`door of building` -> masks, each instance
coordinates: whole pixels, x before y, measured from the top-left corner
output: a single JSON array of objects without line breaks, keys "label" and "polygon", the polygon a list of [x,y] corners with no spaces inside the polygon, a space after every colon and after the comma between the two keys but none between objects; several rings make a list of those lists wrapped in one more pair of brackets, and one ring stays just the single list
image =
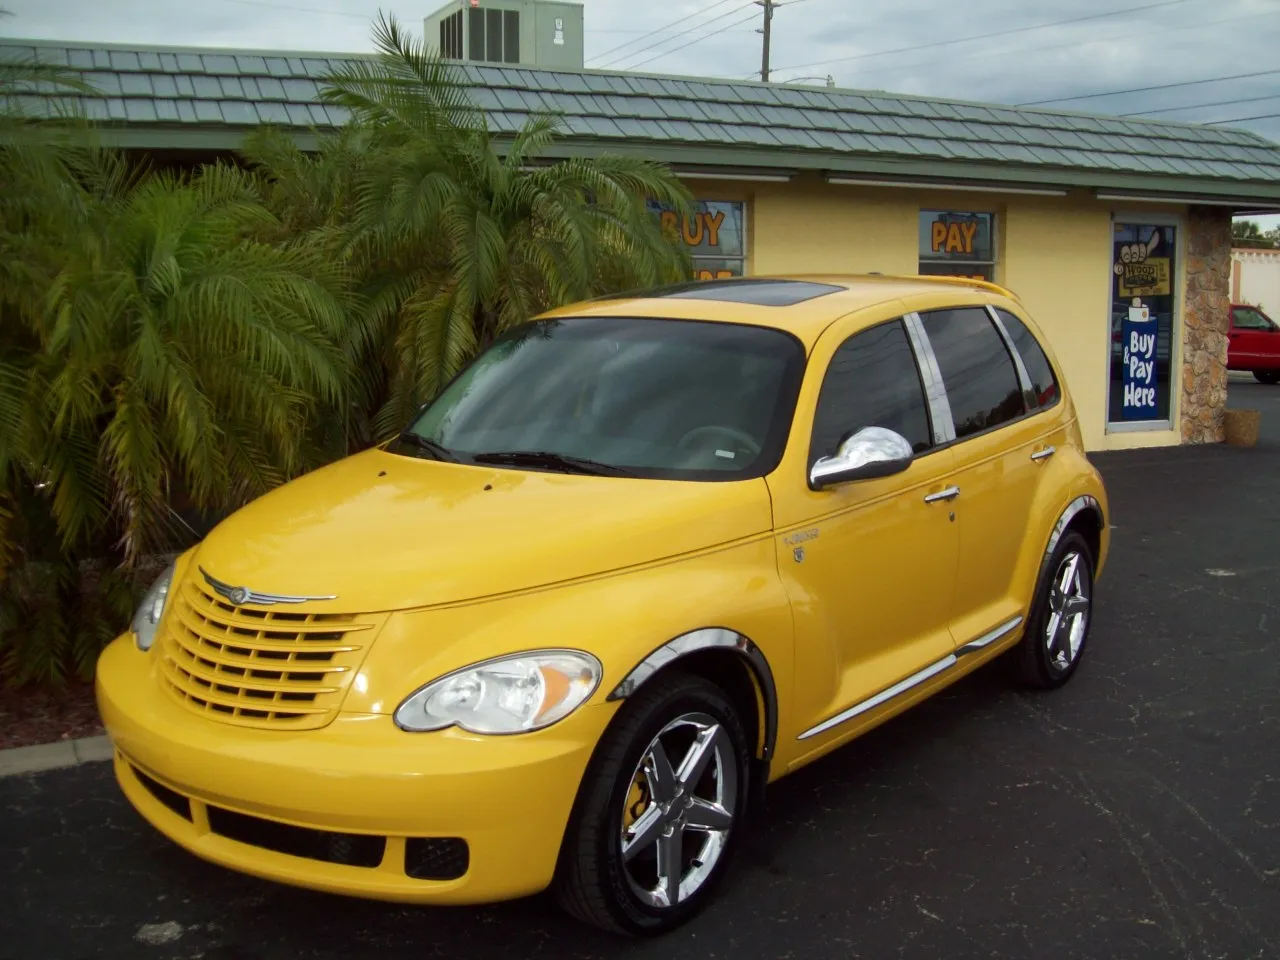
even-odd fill
[{"label": "door of building", "polygon": [[1142,429],[1168,429],[1172,419],[1171,411],[1177,301],[1175,295],[1177,244],[1177,227],[1173,224],[1117,220],[1113,230],[1111,286],[1111,354],[1108,416],[1109,430]]}]

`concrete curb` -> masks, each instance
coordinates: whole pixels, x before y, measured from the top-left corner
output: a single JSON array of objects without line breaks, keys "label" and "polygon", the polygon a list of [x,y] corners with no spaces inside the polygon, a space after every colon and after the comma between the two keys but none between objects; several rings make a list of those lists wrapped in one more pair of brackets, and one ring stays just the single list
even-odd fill
[{"label": "concrete curb", "polygon": [[0,750],[0,778],[74,766],[85,763],[106,761],[112,758],[114,751],[110,739],[104,735],[37,745]]}]

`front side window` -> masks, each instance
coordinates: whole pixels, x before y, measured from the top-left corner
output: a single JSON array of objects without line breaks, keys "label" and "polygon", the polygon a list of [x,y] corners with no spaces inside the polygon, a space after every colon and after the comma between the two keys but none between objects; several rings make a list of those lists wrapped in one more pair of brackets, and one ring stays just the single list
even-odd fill
[{"label": "front side window", "polygon": [[1027,398],[1027,407],[1031,410],[1042,410],[1055,405],[1059,396],[1059,389],[1053,370],[1043,349],[1029,329],[1017,316],[999,308],[997,312],[1027,372],[1030,383],[1030,394]]},{"label": "front side window", "polygon": [[1239,329],[1270,331],[1274,328],[1274,324],[1266,317],[1258,311],[1248,307],[1238,307],[1233,309],[1232,314],[1233,326]]},{"label": "front side window", "polygon": [[876,426],[893,430],[906,438],[917,454],[929,450],[932,440],[924,390],[911,346],[901,321],[895,320],[858,333],[842,344],[831,360],[820,393],[815,417],[809,460],[810,467],[821,457],[834,455],[842,441],[862,428]]},{"label": "front side window", "polygon": [[985,310],[979,306],[924,312],[921,319],[936,357],[951,408],[957,439],[980,433],[1022,416],[1026,411],[1015,366],[1002,338]]},{"label": "front side window", "polygon": [[444,448],[443,453],[462,462],[692,480],[736,480],[765,475],[777,465],[789,429],[805,361],[804,349],[792,335],[776,329],[726,323],[636,318],[571,318],[529,323],[504,336],[451,383],[411,426],[394,452],[413,452],[414,436]]}]

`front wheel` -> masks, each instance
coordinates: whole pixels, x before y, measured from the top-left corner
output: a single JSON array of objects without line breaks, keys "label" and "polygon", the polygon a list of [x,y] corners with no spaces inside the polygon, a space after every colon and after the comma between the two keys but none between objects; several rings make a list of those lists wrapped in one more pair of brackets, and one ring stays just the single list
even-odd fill
[{"label": "front wheel", "polygon": [[1274,385],[1280,382],[1280,371],[1272,370],[1259,371],[1255,370],[1252,375],[1258,382],[1269,385]]},{"label": "front wheel", "polygon": [[601,742],[584,779],[564,841],[555,889],[560,905],[581,920],[612,931],[632,935],[658,935],[686,921],[706,905],[741,831],[749,785],[750,767],[746,734],[735,707],[721,689],[698,677],[675,673],[629,699]]},{"label": "front wheel", "polygon": [[1067,682],[1076,670],[1087,642],[1092,613],[1094,560],[1089,545],[1078,532],[1070,530],[1060,538],[1048,563],[1034,599],[1023,638],[1012,652],[1020,679],[1027,685],[1043,689],[1056,688]]}]

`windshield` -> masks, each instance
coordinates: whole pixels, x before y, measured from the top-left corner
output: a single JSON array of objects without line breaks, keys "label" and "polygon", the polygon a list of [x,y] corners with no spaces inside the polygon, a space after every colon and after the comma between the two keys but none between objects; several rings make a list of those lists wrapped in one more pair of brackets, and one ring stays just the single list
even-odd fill
[{"label": "windshield", "polygon": [[504,336],[460,374],[412,424],[396,452],[436,451],[440,458],[510,467],[698,480],[733,480],[762,476],[777,465],[786,437],[805,360],[800,341],[780,330],[725,323],[629,318],[571,318],[529,323]]}]

